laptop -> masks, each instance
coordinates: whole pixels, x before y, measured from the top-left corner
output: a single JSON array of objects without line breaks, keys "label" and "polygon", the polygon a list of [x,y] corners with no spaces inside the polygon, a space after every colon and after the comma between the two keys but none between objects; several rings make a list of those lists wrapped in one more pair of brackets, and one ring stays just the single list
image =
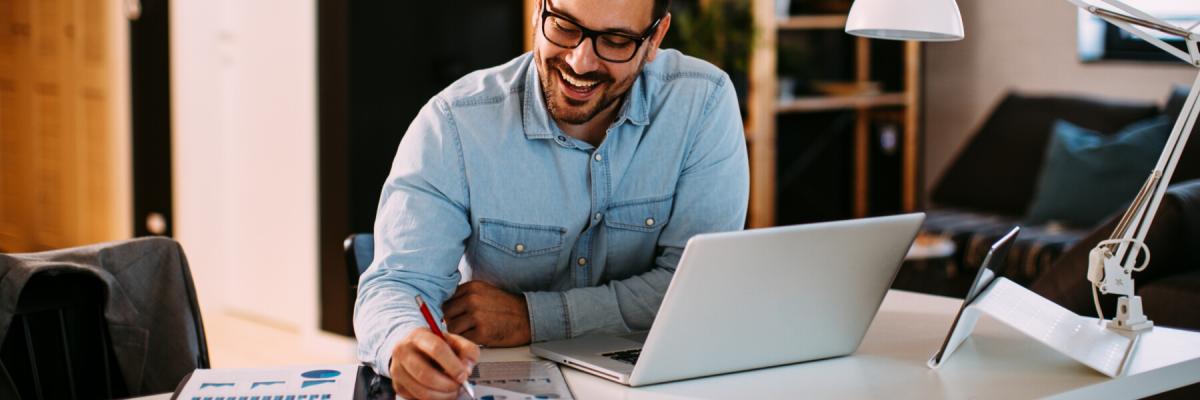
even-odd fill
[{"label": "laptop", "polygon": [[699,235],[688,242],[650,331],[624,335],[591,336],[532,344],[531,353],[621,384],[637,386],[843,356],[854,352],[860,344],[924,218],[923,212],[893,216]]}]

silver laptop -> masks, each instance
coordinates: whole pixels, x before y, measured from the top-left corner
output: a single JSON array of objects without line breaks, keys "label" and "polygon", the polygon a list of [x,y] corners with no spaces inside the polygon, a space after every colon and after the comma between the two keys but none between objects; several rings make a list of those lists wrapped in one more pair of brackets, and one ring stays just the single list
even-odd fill
[{"label": "silver laptop", "polygon": [[594,336],[532,344],[531,351],[536,355],[623,384],[638,386],[848,355],[858,348],[923,220],[923,213],[701,235],[689,240],[650,331],[620,336]]}]

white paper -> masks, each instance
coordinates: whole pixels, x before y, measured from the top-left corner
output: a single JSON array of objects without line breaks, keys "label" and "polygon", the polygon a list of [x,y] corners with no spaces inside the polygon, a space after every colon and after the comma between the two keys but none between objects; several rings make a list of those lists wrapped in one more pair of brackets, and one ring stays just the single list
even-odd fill
[{"label": "white paper", "polygon": [[490,362],[479,363],[469,380],[474,386],[476,399],[515,400],[550,399],[569,400],[573,399],[558,365],[549,361],[540,360],[536,361]]},{"label": "white paper", "polygon": [[353,398],[358,369],[358,365],[340,365],[336,366],[320,366],[273,368],[244,368],[199,369],[195,370],[177,398],[187,400],[196,399],[231,400],[244,398],[250,400],[268,400],[291,397],[295,400],[349,400]]}]

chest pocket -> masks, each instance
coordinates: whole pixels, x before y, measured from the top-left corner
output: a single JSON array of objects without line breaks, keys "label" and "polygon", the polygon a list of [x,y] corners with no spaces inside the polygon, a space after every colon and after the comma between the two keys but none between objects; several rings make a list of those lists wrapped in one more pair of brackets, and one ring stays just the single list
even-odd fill
[{"label": "chest pocket", "polygon": [[524,258],[557,253],[561,248],[566,230],[561,227],[538,225],[521,224],[486,218],[480,220],[480,241],[513,257]]},{"label": "chest pocket", "polygon": [[610,228],[629,231],[646,232],[653,232],[661,230],[667,223],[672,208],[673,195],[628,201],[616,203],[610,207],[606,214],[605,224]]}]

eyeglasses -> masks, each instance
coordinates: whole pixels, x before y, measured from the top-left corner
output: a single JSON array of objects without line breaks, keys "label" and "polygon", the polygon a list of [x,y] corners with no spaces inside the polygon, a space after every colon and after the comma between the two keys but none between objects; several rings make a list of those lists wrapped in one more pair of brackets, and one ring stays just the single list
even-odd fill
[{"label": "eyeglasses", "polygon": [[593,42],[593,50],[598,57],[606,61],[617,63],[629,62],[635,55],[644,41],[651,36],[662,19],[657,19],[641,36],[637,36],[619,32],[603,31],[595,31],[583,27],[578,23],[567,17],[548,10],[548,0],[543,0],[541,20],[541,29],[544,37],[552,43],[560,47],[571,49],[578,47],[585,39],[591,38]]}]

